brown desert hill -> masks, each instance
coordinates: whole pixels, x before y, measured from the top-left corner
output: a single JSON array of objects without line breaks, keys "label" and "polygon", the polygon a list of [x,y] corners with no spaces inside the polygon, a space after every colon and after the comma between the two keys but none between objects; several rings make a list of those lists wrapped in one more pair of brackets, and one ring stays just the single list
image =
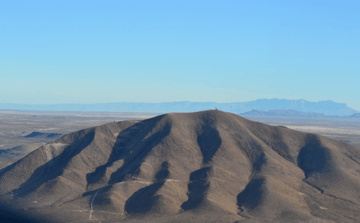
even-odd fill
[{"label": "brown desert hill", "polygon": [[285,127],[268,125],[248,120],[237,115],[216,110],[191,113],[172,113],[141,121],[121,121],[83,130],[66,135],[51,143],[46,144],[0,172],[0,191],[4,200],[15,206],[26,208],[30,214],[41,215],[54,222],[88,221],[115,222],[142,222],[146,221],[163,222],[360,222],[360,147],[316,135],[291,130]]}]

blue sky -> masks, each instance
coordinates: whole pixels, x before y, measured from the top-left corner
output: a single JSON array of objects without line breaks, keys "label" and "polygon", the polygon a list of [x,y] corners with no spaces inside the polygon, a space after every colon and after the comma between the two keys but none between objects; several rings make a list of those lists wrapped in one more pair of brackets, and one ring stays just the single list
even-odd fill
[{"label": "blue sky", "polygon": [[306,99],[311,101],[330,100],[347,103],[352,108],[360,110],[359,84],[360,76],[360,1],[255,1],[214,1],[210,0],[202,1],[139,1],[135,0],[111,1],[74,0],[48,1],[17,1],[1,0],[0,5],[0,103],[26,103],[30,104],[132,102],[208,101],[221,102],[241,102],[264,98]]}]

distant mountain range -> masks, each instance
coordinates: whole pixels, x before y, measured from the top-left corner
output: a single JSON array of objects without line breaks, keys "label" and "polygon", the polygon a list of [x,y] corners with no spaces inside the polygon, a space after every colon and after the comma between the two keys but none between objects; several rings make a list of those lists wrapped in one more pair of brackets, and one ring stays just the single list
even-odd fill
[{"label": "distant mountain range", "polygon": [[360,118],[360,113],[356,113],[350,116],[352,118]]},{"label": "distant mountain range", "polygon": [[248,112],[241,113],[238,115],[247,117],[248,116],[259,117],[263,116],[270,117],[281,117],[302,118],[356,118],[360,118],[360,113],[356,113],[352,115],[346,116],[335,116],[325,115],[320,113],[306,112],[297,111],[292,109],[286,110],[269,110],[271,111],[255,110],[255,109]]},{"label": "distant mountain range", "polygon": [[261,110],[265,111],[274,110],[287,110],[291,109],[296,111],[303,112],[318,113],[326,115],[348,116],[359,112],[349,107],[344,103],[339,103],[329,100],[328,101],[312,102],[305,100],[298,100],[278,99],[262,99],[246,102],[223,103],[209,102],[191,102],[187,101],[179,102],[149,103],[127,103],[123,102],[117,103],[87,104],[44,104],[36,105],[20,104],[0,103],[0,110],[22,110],[45,111],[82,111],[105,112],[132,112],[155,113],[184,112],[192,112],[213,109],[217,109],[234,113],[241,113],[248,112],[252,110]]},{"label": "distant mountain range", "polygon": [[268,111],[258,110],[254,110],[247,112],[238,114],[241,116],[258,116],[256,117],[263,116],[284,117],[294,117],[313,118],[322,118],[327,117],[326,115],[318,113],[306,112],[302,112],[291,109],[287,110],[272,110]]}]

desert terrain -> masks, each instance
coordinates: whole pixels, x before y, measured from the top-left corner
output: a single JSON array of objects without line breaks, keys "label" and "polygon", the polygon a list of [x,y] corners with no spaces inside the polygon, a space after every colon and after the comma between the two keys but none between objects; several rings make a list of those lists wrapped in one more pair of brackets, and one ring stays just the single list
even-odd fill
[{"label": "desert terrain", "polygon": [[111,122],[124,120],[143,119],[155,116],[157,114],[141,113],[119,113],[83,112],[61,112],[17,111],[0,111],[0,169],[23,157],[43,144],[53,141],[61,137],[62,135],[83,129]]},{"label": "desert terrain", "polygon": [[[122,113],[100,112],[49,112],[27,111],[0,111],[0,169],[16,161],[40,146],[44,144],[55,140],[66,134],[83,129],[100,125],[111,122],[125,120],[141,120],[156,116],[156,113]],[[291,129],[306,132],[314,133],[355,145],[360,146],[360,119],[317,119],[297,118],[275,117],[245,117],[249,119],[275,126],[285,126]],[[45,134],[55,134],[49,136]]]},{"label": "desert terrain", "polygon": [[174,113],[156,116],[148,119],[135,120],[135,116],[123,121],[112,121],[106,124],[66,134],[55,140],[42,145],[24,158],[0,170],[0,190],[3,203],[27,215],[53,222],[245,222],[358,222],[360,218],[360,147],[316,134],[293,130],[296,128],[313,130],[350,140],[348,135],[356,135],[356,131],[350,132],[353,126],[343,127],[337,132],[332,131],[333,125],[320,122],[317,127],[312,123],[302,124],[297,120],[263,120],[266,124],[249,120],[234,114],[215,110],[191,113]]}]

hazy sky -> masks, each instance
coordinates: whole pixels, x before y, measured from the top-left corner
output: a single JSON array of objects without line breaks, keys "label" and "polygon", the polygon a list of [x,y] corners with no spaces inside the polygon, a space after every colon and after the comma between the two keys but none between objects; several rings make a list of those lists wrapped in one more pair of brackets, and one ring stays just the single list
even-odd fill
[{"label": "hazy sky", "polygon": [[360,1],[303,0],[299,1],[258,1],[254,0],[242,1],[180,0],[148,1],[126,0],[108,1],[74,0],[42,1],[0,0],[0,103],[77,103],[193,101],[240,102],[263,98],[307,99],[311,101],[330,100],[347,103],[352,108],[360,110]]}]

